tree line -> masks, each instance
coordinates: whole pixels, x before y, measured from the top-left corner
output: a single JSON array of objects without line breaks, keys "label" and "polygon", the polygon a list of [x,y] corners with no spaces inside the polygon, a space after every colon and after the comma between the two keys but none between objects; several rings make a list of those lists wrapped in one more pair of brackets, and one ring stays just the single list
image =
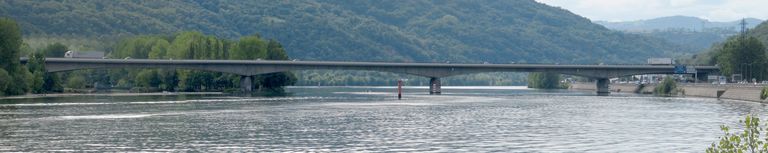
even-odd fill
[{"label": "tree line", "polygon": [[752,81],[752,79],[759,81],[768,80],[768,50],[765,46],[765,43],[768,43],[768,22],[764,22],[756,27],[738,35],[730,36],[725,42],[713,44],[709,50],[681,60],[682,63],[691,64],[718,65],[722,75],[732,79],[730,76],[737,74],[742,76],[742,80],[730,80],[735,82],[740,81]]},{"label": "tree line", "polygon": [[[44,62],[46,57],[63,57],[65,52],[69,50],[67,46],[56,42],[38,50],[32,49],[22,41],[21,30],[18,24],[12,19],[2,18],[0,24],[0,95],[18,95],[28,93],[39,93],[62,92],[68,88],[124,88],[139,91],[221,91],[238,88],[240,83],[240,75],[190,70],[150,69],[110,69],[82,70],[58,73],[46,73]],[[257,35],[246,36],[236,40],[228,40],[192,31],[179,33],[172,35],[144,35],[128,38],[121,41],[108,53],[107,58],[132,59],[218,59],[241,60],[290,60],[282,44],[274,40],[266,40]],[[295,74],[288,72],[279,72],[254,76],[253,86],[256,91],[266,91],[281,92],[284,86],[291,85],[296,82]],[[29,57],[28,63],[24,65],[20,62],[19,57]]]},{"label": "tree line", "polygon": [[[720,66],[721,72],[724,76],[729,76],[733,74],[741,74],[745,81],[746,80],[751,81],[751,79],[760,80],[764,80],[768,79],[768,70],[766,66],[768,63],[768,56],[766,56],[766,48],[757,38],[749,36],[736,36],[729,39],[721,45],[715,48],[712,59],[717,64]],[[737,82],[742,80],[733,80]]]},{"label": "tree line", "polygon": [[28,93],[41,93],[47,90],[56,90],[55,82],[58,78],[53,75],[45,73],[45,68],[43,64],[44,60],[44,51],[33,53],[28,55],[29,59],[27,65],[22,65],[19,58],[22,53],[29,52],[29,47],[23,44],[19,25],[13,20],[6,18],[0,18],[0,96],[7,95],[18,95]]},{"label": "tree line", "polygon": [[[109,55],[110,58],[128,59],[201,59],[254,60],[289,60],[287,53],[281,44],[274,40],[266,40],[257,35],[246,36],[234,41],[219,38],[215,36],[205,35],[199,32],[182,32],[172,36],[138,36],[121,41]],[[238,87],[240,83],[240,75],[215,72],[208,72],[192,70],[174,70],[152,69],[139,70],[131,69],[121,69],[108,72],[109,80],[99,80],[120,87],[134,87],[155,88],[165,91],[219,91]],[[281,91],[283,86],[291,85],[296,82],[296,77],[291,72],[279,72],[255,76],[254,87],[258,90]]]}]

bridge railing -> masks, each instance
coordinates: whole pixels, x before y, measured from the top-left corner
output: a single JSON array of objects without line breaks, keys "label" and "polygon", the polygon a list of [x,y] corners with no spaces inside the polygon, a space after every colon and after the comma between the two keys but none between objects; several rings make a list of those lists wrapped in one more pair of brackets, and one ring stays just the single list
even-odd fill
[{"label": "bridge railing", "polygon": [[[695,87],[728,87],[749,88],[759,88],[768,87],[768,84],[756,83],[758,84],[750,83],[746,84],[738,83],[718,84],[706,83],[678,83],[678,86]],[[639,84],[632,82],[634,83],[613,83],[611,84],[626,85],[637,85]],[[656,85],[660,83],[658,83],[643,83],[646,85]]]}]

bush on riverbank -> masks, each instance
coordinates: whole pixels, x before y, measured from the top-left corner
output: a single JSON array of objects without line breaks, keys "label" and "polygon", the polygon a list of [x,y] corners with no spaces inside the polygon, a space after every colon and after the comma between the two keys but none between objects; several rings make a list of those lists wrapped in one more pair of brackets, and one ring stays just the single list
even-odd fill
[{"label": "bush on riverbank", "polygon": [[134,87],[130,89],[129,92],[134,93],[146,93],[159,92],[163,91],[159,88],[155,87]]},{"label": "bush on riverbank", "polygon": [[550,89],[565,89],[569,87],[570,85],[565,83],[561,83],[562,78],[559,74],[555,73],[543,72],[533,72],[528,74],[528,88]]},{"label": "bush on riverbank", "polygon": [[760,96],[761,100],[766,100],[764,99],[768,98],[768,87],[764,87],[761,91],[761,95]]},{"label": "bush on riverbank", "polygon": [[768,152],[768,138],[761,139],[761,133],[765,133],[768,129],[761,127],[759,122],[759,118],[749,115],[743,120],[738,121],[744,124],[744,130],[740,133],[731,133],[729,127],[725,125],[721,125],[720,127],[724,134],[717,143],[713,142],[710,147],[706,149],[707,153],[735,152]]},{"label": "bush on riverbank", "polygon": [[666,76],[660,84],[658,84],[654,90],[654,94],[660,96],[671,96],[676,94],[677,92],[677,84],[672,77]]},{"label": "bush on riverbank", "polygon": [[88,93],[93,93],[94,91],[95,90],[87,89],[83,89],[67,88],[63,88],[63,93],[77,93],[81,94]]}]

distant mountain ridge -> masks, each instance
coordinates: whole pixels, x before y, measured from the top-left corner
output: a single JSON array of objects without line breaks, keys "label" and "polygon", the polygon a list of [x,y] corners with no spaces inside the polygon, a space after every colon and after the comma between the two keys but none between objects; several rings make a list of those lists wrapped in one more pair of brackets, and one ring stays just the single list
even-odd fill
[{"label": "distant mountain ridge", "polygon": [[217,1],[197,0],[143,1],[54,1],[50,0],[30,1],[0,0],[0,15],[16,19],[22,26],[25,34],[52,36],[81,37],[99,38],[103,36],[128,36],[142,34],[166,34],[188,30],[193,30],[222,37],[235,38],[246,35],[259,34],[263,37],[276,39],[283,44],[291,57],[306,60],[375,61],[430,62],[499,63],[579,63],[584,64],[607,63],[643,63],[646,58],[689,53],[694,51],[655,38],[612,31],[568,11],[529,0],[500,1],[494,0],[457,0],[435,1],[410,0],[406,1],[344,0],[327,1],[323,0],[283,0],[279,1],[223,0]]},{"label": "distant mountain ridge", "polygon": [[[663,39],[669,42],[698,51],[704,51],[708,49],[714,44],[724,41],[730,36],[738,34],[741,29],[741,20],[726,22],[712,22],[701,18],[685,16],[669,16],[645,20],[622,22],[594,21],[610,29],[620,31],[638,34]],[[762,20],[751,18],[746,18],[746,28],[753,28],[762,22]]]},{"label": "distant mountain ridge", "polygon": [[[638,32],[650,32],[656,30],[679,29],[685,29],[693,31],[702,31],[709,28],[720,28],[730,30],[739,30],[741,26],[740,24],[742,20],[739,20],[727,22],[715,22],[696,17],[684,16],[668,16],[645,20],[619,22],[599,21],[595,21],[595,23],[605,26],[607,28],[621,31]],[[745,18],[747,28],[753,28],[762,22],[763,20],[752,18]]]},{"label": "distant mountain ridge", "polygon": [[[705,51],[683,59],[684,63],[693,64],[716,64],[713,57],[718,49],[723,47],[724,43],[716,43],[706,50]],[[748,30],[746,35],[750,37],[754,37],[758,39],[764,46],[768,46],[768,21],[761,23],[755,27]],[[738,37],[738,35],[734,35],[730,37]]]}]

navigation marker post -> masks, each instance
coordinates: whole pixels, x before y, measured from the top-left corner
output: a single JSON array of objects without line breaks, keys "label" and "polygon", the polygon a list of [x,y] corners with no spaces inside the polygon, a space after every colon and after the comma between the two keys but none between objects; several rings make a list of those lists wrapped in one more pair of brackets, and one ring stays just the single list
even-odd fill
[{"label": "navigation marker post", "polygon": [[397,81],[398,87],[398,99],[399,101],[402,97],[402,89],[403,81],[404,80],[400,79]]}]

